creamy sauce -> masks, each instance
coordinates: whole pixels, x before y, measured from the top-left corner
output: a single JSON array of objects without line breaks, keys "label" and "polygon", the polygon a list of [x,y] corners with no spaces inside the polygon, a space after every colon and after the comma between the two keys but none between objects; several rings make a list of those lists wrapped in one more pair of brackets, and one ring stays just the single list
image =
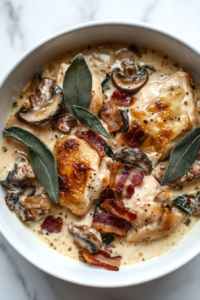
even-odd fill
[{"label": "creamy sauce", "polygon": [[[107,43],[76,49],[72,51],[68,51],[66,54],[55,59],[43,68],[41,76],[56,79],[57,72],[61,63],[70,64],[74,57],[79,53],[83,54],[90,69],[97,77],[101,82],[106,73],[111,71],[114,67],[119,67],[122,59],[126,58],[131,52],[127,50],[128,44]],[[115,237],[114,243],[106,247],[112,249],[113,254],[122,255],[122,265],[132,264],[149,259],[153,257],[157,257],[168,251],[182,239],[189,231],[198,219],[190,215],[190,223],[186,222],[187,216],[168,236],[152,241],[141,243],[127,243],[124,238]],[[50,234],[41,230],[41,223],[44,221],[26,223],[27,226],[43,241],[61,253],[78,260],[78,250],[73,241],[73,239],[68,232],[67,225],[70,221],[78,221],[82,224],[86,224],[91,225],[93,212],[95,205],[95,200],[86,216],[80,217],[72,214],[70,210],[66,208],[62,208],[52,212],[49,214],[61,217],[63,220],[63,226],[61,232],[56,234]],[[15,114],[26,100],[27,102],[29,97],[34,92],[31,79],[26,85],[14,104],[7,121],[6,127],[15,126],[19,126],[34,133],[45,142],[53,152],[55,143],[65,135],[57,130],[53,131],[50,122],[44,125],[34,126],[29,126],[20,122],[15,118]],[[178,71],[183,70],[182,67],[162,53],[156,50],[140,47],[142,54],[141,63],[154,66],[156,72],[150,71],[149,76],[148,83],[155,82],[162,82],[171,75]],[[9,171],[12,167],[13,161],[18,152],[22,152],[28,154],[27,148],[14,140],[9,138],[3,137],[2,147],[0,157],[1,164],[0,167],[0,180],[5,179]],[[168,188],[173,192],[175,197],[196,190],[200,190],[200,180],[191,182],[180,191]],[[121,147],[122,143],[119,139],[119,133],[115,138],[108,140],[114,151]],[[194,97],[197,102],[200,98],[200,91],[191,77],[191,84],[194,88]],[[104,91],[107,99],[109,99],[115,88],[111,84],[111,88]],[[36,180],[32,180],[31,183],[35,184],[38,188],[42,185]],[[77,126],[73,131],[84,129],[84,127]],[[137,61],[138,59],[132,52],[131,54]]]}]

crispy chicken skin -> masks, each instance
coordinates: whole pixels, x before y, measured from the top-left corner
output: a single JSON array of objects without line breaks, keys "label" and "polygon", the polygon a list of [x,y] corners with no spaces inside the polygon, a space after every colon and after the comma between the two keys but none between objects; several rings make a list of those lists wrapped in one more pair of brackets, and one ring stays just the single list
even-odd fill
[{"label": "crispy chicken skin", "polygon": [[189,78],[189,74],[184,72],[177,72],[166,80],[160,83],[156,82],[145,85],[139,92],[137,95],[137,100],[131,109],[131,113],[133,124],[141,126],[144,131],[148,134],[148,138],[138,147],[143,151],[149,153],[156,152],[161,154],[160,160],[164,159],[169,155],[171,150],[178,141],[189,131],[195,128],[198,124],[198,115],[195,101],[194,100],[193,92],[190,86]]},{"label": "crispy chicken skin", "polygon": [[57,165],[59,177],[59,201],[60,205],[67,207],[76,215],[84,215],[88,210],[93,200],[98,199],[101,192],[105,189],[108,184],[110,172],[108,169],[107,164],[110,159],[105,157],[101,158],[95,150],[91,148],[89,144],[84,140],[74,136],[72,137],[65,137],[56,144],[54,149],[54,153],[57,160]]},{"label": "crispy chicken skin", "polygon": [[[193,180],[198,179],[200,178],[200,156],[197,157],[197,158],[190,168],[187,173],[181,176],[175,180],[169,183],[169,185],[173,187],[173,188],[180,189],[184,186],[189,182]],[[153,176],[160,182],[162,181],[164,174],[167,168],[169,161],[167,160],[164,161],[159,163],[155,168],[152,173]]]},{"label": "crispy chicken skin", "polygon": [[[98,115],[99,112],[103,104],[103,97],[102,88],[100,82],[97,77],[93,74],[92,75],[92,94],[91,103],[89,109],[89,111],[96,115]],[[56,79],[56,84],[62,88],[63,88],[63,82],[66,70],[68,69],[69,65],[62,63],[59,68]]]},{"label": "crispy chicken skin", "polygon": [[128,207],[137,213],[137,219],[132,223],[132,227],[128,232],[126,237],[128,242],[141,242],[156,239],[166,235],[184,218],[185,214],[177,208],[172,206],[171,202],[173,195],[170,191],[162,190],[159,184],[153,176],[145,176],[141,184],[135,187],[135,192],[130,200],[124,200],[125,207]]}]

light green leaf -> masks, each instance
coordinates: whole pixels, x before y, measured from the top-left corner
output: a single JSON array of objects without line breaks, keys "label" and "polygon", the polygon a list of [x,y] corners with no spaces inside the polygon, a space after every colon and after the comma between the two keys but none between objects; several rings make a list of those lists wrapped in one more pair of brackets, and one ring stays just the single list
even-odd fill
[{"label": "light green leaf", "polygon": [[19,127],[11,127],[2,131],[5,135],[13,138],[24,145],[28,147],[30,155],[31,163],[33,170],[36,175],[38,179],[46,190],[49,196],[54,203],[58,203],[59,197],[59,188],[58,181],[57,166],[55,157],[51,150],[35,135],[32,133]]},{"label": "light green leaf", "polygon": [[110,136],[109,134],[103,126],[101,122],[98,117],[86,109],[82,107],[78,106],[74,106],[74,109],[76,113],[80,119],[86,126],[95,131],[103,136],[107,138],[110,138]]},{"label": "light green leaf", "polygon": [[90,71],[88,67],[82,54],[78,54],[74,59],[69,67],[66,72],[64,77],[63,86],[63,91],[65,103],[74,119],[78,122],[80,122],[79,121],[78,117],[73,108],[74,105],[84,107],[85,109],[89,109],[91,101],[92,91],[92,76]]}]

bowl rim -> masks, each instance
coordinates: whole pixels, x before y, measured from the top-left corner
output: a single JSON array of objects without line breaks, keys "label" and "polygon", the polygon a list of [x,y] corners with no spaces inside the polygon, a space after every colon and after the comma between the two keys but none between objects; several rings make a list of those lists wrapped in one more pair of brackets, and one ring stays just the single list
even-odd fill
[{"label": "bowl rim", "polygon": [[[128,26],[139,27],[149,29],[157,32],[167,37],[174,39],[194,52],[198,55],[200,55],[200,51],[195,47],[180,37],[168,31],[157,26],[141,22],[130,21],[121,19],[119,20],[114,19],[110,20],[93,21],[89,22],[81,23],[77,25],[68,27],[52,34],[36,43],[25,51],[12,65],[3,76],[0,82],[0,90],[7,79],[16,67],[30,54],[39,47],[50,41],[68,33],[73,32],[90,27],[105,26],[113,25]],[[196,246],[190,253],[184,261],[180,261],[174,265],[171,269],[161,270],[159,274],[152,275],[148,280],[139,280],[135,282],[128,281],[127,283],[119,284],[120,283],[107,285],[95,282],[89,284],[74,278],[60,276],[54,272],[52,267],[50,271],[46,266],[41,266],[37,261],[24,251],[20,248],[18,243],[12,241],[11,237],[7,235],[6,231],[2,225],[1,218],[0,221],[0,232],[13,248],[28,261],[35,266],[46,273],[63,280],[80,285],[85,286],[95,287],[102,288],[108,288],[125,287],[139,284],[151,281],[164,276],[176,270],[184,265],[190,261],[200,253],[200,249]]]}]

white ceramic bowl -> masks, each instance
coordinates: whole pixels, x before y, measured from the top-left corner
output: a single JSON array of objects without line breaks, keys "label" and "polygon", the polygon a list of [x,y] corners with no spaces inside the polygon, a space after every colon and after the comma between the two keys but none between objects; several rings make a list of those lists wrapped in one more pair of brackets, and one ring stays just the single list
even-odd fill
[{"label": "white ceramic bowl", "polygon": [[[177,37],[162,30],[146,24],[121,21],[105,21],[103,22],[95,22],[79,25],[62,31],[53,35],[37,44],[25,53],[15,64],[4,78],[0,91],[0,132],[4,128],[7,117],[13,102],[20,92],[25,82],[30,78],[49,61],[66,50],[85,44],[90,44],[97,41],[122,41],[133,43],[144,44],[157,49],[161,50],[174,59],[188,70],[194,77],[197,82],[199,82],[200,76],[200,56],[192,47]],[[183,240],[164,256],[134,265],[126,266],[122,266],[119,272],[111,272],[76,261],[68,257],[63,256],[54,250],[50,249],[35,236],[28,229],[7,207],[4,199],[5,193],[2,187],[0,187],[0,229],[3,235],[14,248],[29,261],[42,270],[50,274],[65,280],[79,284],[96,287],[120,287],[142,283],[162,276],[178,268],[196,256],[200,251],[200,222],[199,220],[189,233]]]}]

